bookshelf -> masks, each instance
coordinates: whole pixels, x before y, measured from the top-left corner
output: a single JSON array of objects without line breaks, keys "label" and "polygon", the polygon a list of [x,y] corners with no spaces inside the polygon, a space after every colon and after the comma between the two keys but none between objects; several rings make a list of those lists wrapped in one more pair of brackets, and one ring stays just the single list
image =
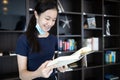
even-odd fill
[{"label": "bookshelf", "polygon": [[[27,23],[27,15],[26,0],[18,0],[14,1],[10,0],[9,1],[7,0],[4,4],[3,0],[1,0],[0,3],[1,4],[0,7],[1,7],[0,12],[0,23],[1,21],[0,30],[0,54],[3,54],[1,55],[0,56],[0,80],[19,80],[19,74],[18,70],[17,59],[16,55],[13,56],[15,50],[16,44],[16,42],[19,36],[20,35],[25,32],[26,27],[25,27]],[[21,25],[17,26],[17,24],[18,24],[21,23]],[[23,29],[22,30],[22,25],[25,28]],[[5,8],[8,10],[3,10]],[[20,21],[18,20],[23,19]]]},{"label": "bookshelf", "polygon": [[104,9],[103,14],[104,12],[104,18],[103,16],[104,24],[103,22],[104,28],[102,29],[106,30],[107,19],[108,20],[109,20],[110,25],[109,29],[110,27],[110,35],[106,35],[104,30],[104,38],[103,36],[104,42],[106,44],[103,44],[104,48],[103,49],[104,53],[106,53],[106,51],[115,51],[116,55],[116,61],[111,63],[110,61],[110,63],[106,63],[104,59],[104,61],[103,66],[104,64],[104,76],[105,78],[107,74],[113,75],[119,77],[119,78],[118,80],[120,79],[120,74],[117,69],[120,69],[118,68],[120,65],[120,59],[118,57],[120,54],[120,48],[119,50],[120,44],[119,46],[120,42],[120,29],[119,27],[120,23],[119,25],[120,17],[120,12],[119,14],[120,8],[117,6],[120,6],[120,1],[116,0],[104,0]]},{"label": "bookshelf", "polygon": [[[87,66],[86,68],[83,64],[83,60],[81,60],[77,62],[74,64],[69,65],[69,67],[73,69],[64,73],[57,72],[57,74],[58,80],[105,80],[106,74],[109,74],[114,75],[120,78],[120,68],[119,70],[120,64],[120,57],[119,59],[120,53],[120,1],[118,0],[75,0],[77,1],[72,0],[57,0],[58,2],[60,1],[61,4],[64,10],[59,11],[56,26],[58,26],[51,31],[53,33],[58,36],[58,41],[62,40],[65,44],[71,39],[75,41],[75,44],[74,49],[67,49],[63,48],[58,51],[58,53],[54,54],[57,56],[56,57],[68,55],[72,54],[75,51],[82,47],[84,47],[84,40],[87,39],[94,37],[97,37],[99,42],[98,51],[97,51],[93,54],[89,55],[86,57],[87,61]],[[1,45],[0,46],[2,52],[4,48],[7,51],[14,51],[15,49],[15,43],[17,39],[20,34],[24,33],[24,31],[0,31],[0,41]],[[26,0],[26,6],[27,12],[26,10],[27,16],[26,14],[27,22],[26,20],[27,24],[31,16],[32,13],[33,15],[33,8],[37,2],[38,0]],[[116,61],[113,63],[106,63],[105,59],[106,61],[105,55],[107,51],[115,51],[116,53]],[[96,27],[94,28],[89,28],[87,19],[89,18],[93,18],[94,17],[95,19]],[[106,35],[106,29],[107,20],[109,20],[110,27],[109,25],[110,32],[110,35]],[[0,59],[4,58],[6,60],[10,60],[1,56]],[[63,23],[67,20],[69,24],[67,24]],[[58,42],[59,46],[57,47],[60,47],[60,45]]]},{"label": "bookshelf", "polygon": [[[85,46],[85,40],[87,39],[94,38],[98,38],[98,50],[93,54],[87,56],[87,67],[86,67],[82,64],[83,62],[82,60],[75,63],[78,65],[74,67],[73,66],[69,66],[74,70],[63,73],[59,73],[58,71],[58,80],[100,80],[105,80],[106,74],[109,74],[114,75],[118,77],[120,77],[119,68],[117,67],[120,67],[120,60],[118,57],[120,54],[120,30],[119,26],[120,16],[120,1],[116,0],[82,0],[74,2],[75,1],[69,0],[59,0],[64,10],[59,12],[59,15],[57,23],[57,32],[58,40],[62,40],[60,39],[66,40],[71,38],[75,39],[75,40],[77,44],[76,50],[80,48]],[[115,53],[115,62],[112,62],[106,63],[106,59],[105,57],[106,51],[114,51]],[[69,17],[67,18],[73,21],[70,22],[70,28],[66,26],[67,27],[60,27],[64,24],[61,21],[62,18],[63,20],[65,16]],[[72,54],[75,50],[72,52],[68,50],[67,51],[63,50],[64,51],[59,50],[60,54],[58,53],[57,57]],[[95,24],[95,26],[91,27],[89,27],[89,25],[88,18],[90,19],[91,18],[96,20],[94,21],[91,21],[94,22]],[[110,35],[106,34],[107,26],[108,26],[110,31]],[[109,21],[109,24],[106,22]]]}]

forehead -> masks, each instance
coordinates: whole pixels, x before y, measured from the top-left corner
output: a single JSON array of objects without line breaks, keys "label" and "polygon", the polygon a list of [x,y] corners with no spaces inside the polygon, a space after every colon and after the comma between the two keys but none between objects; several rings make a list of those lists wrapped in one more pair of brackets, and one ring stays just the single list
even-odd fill
[{"label": "forehead", "polygon": [[43,16],[47,17],[56,18],[57,16],[57,10],[55,9],[51,9],[47,10],[40,15]]}]

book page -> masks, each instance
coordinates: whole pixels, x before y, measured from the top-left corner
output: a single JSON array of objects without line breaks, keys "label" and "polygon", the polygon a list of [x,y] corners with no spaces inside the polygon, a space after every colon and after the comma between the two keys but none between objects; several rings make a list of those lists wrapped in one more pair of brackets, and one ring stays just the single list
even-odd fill
[{"label": "book page", "polygon": [[88,47],[84,47],[80,49],[75,52],[71,55],[67,56],[61,56],[55,59],[49,63],[48,64],[47,66],[54,66],[54,68],[61,67],[72,63],[78,61],[84,57],[85,56],[91,53],[93,53],[92,49]]}]

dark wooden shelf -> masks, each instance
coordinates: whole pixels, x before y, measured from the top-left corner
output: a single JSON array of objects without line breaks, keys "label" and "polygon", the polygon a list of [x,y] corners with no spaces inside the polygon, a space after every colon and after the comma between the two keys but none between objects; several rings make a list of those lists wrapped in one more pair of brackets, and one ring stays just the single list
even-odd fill
[{"label": "dark wooden shelf", "polygon": [[[83,62],[83,61],[85,58],[77,62],[76,62],[78,66],[76,67],[72,67],[72,70],[65,72],[66,73],[56,72],[58,79],[59,80],[104,80],[104,78],[105,74],[109,73],[117,75],[120,75],[120,60],[119,55],[120,57],[120,1],[118,0],[79,0],[75,1],[73,0],[58,0],[62,2],[61,3],[64,9],[64,12],[58,12],[58,17],[55,31],[54,31],[57,36],[58,40],[62,40],[66,41],[69,39],[73,39],[76,41],[77,47],[75,50],[71,51],[57,51],[55,54],[56,57],[70,55],[76,51],[76,50],[81,48],[84,47],[84,40],[88,38],[96,37],[99,38],[99,50],[95,52],[95,54],[88,55],[87,58],[87,67],[84,67]],[[7,51],[15,51],[15,46],[18,36],[25,32],[26,31],[6,31],[2,30],[1,32],[0,30],[0,52]],[[26,22],[28,22],[30,18],[33,13],[33,8],[37,2],[38,0],[26,0],[26,7],[27,13],[26,18],[27,18]],[[105,63],[105,56],[104,56],[106,51],[111,51],[109,50],[113,51],[112,50],[117,52],[116,57],[116,63],[112,63],[108,64]],[[95,17],[96,24],[96,28],[84,28],[86,24],[87,25],[88,25],[87,18],[89,18],[90,17]],[[61,22],[60,19],[64,19],[66,15],[69,20],[70,20],[70,29],[67,25],[67,27],[63,27],[64,22]],[[110,31],[111,35],[106,35],[106,23],[108,19],[110,22]],[[0,56],[0,59],[10,60],[8,59],[16,57],[17,56]],[[1,66],[3,66],[7,65],[7,63],[6,62],[5,64]],[[9,61],[8,61],[8,65],[9,63],[11,65]],[[16,63],[12,64],[15,65],[16,65]],[[1,72],[2,71],[1,69],[3,68],[0,68]],[[5,62],[1,62],[2,64]],[[1,76],[0,74],[0,78],[1,80]],[[0,73],[1,75],[3,72]],[[13,69],[15,67],[14,65]],[[15,73],[10,73],[13,74]]]}]

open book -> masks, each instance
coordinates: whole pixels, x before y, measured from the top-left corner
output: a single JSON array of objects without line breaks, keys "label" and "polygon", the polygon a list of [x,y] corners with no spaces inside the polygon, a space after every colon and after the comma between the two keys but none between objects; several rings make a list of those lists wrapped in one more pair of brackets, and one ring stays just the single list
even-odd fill
[{"label": "open book", "polygon": [[80,49],[75,52],[71,55],[67,56],[62,56],[55,59],[49,63],[48,64],[47,66],[52,66],[53,64],[54,68],[55,68],[67,65],[75,62],[80,60],[81,59],[85,56],[89,54],[95,52],[93,51],[92,50],[92,49],[88,47],[84,47]]}]

